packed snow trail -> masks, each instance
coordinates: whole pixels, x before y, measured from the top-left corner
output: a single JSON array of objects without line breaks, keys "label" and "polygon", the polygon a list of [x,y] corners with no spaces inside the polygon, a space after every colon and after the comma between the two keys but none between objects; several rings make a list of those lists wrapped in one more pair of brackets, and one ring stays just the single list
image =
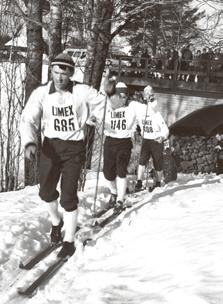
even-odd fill
[{"label": "packed snow trail", "polygon": [[[137,201],[136,205],[122,213],[115,221],[110,223],[105,232],[102,232],[95,245],[83,247],[77,243],[77,252],[43,288],[32,298],[26,298],[16,295],[14,287],[7,289],[7,282],[12,282],[20,261],[23,257],[36,251],[47,242],[50,225],[43,204],[39,200],[37,187],[29,187],[20,191],[0,194],[0,211],[1,215],[0,230],[0,304],[28,304],[57,304],[62,303],[75,304],[115,304],[119,303],[144,304],[186,304],[190,303],[199,304],[223,304],[223,234],[222,230],[223,222],[223,180],[221,176],[209,175],[180,175],[177,181],[167,185],[162,189],[155,189],[152,195],[145,192],[132,200]],[[86,182],[86,190],[80,194],[80,222],[90,220],[93,200],[95,179]],[[99,189],[99,202],[107,202],[109,197],[101,179]]]}]

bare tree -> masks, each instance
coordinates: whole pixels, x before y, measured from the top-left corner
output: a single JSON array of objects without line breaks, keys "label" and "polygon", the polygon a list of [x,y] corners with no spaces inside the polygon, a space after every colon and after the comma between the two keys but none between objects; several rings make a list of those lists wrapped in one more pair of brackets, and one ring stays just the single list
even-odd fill
[{"label": "bare tree", "polygon": [[223,27],[222,17],[223,13],[223,1],[219,0],[194,0],[194,6],[200,10],[204,10],[206,12],[205,17],[201,19],[200,26],[202,34],[201,38],[197,41],[197,44],[201,46],[218,47],[222,47],[223,45],[222,31]]},{"label": "bare tree", "polygon": [[89,18],[92,22],[89,22],[88,37],[88,47],[87,49],[88,53],[85,76],[84,81],[87,83],[92,85],[96,88],[100,87],[101,78],[104,70],[105,61],[107,56],[108,49],[111,41],[111,20],[114,9],[113,5],[113,1],[108,0],[104,1],[98,0],[94,2],[94,6]]},{"label": "bare tree", "polygon": [[115,0],[100,0],[92,1],[88,0],[88,16],[87,20],[88,22],[87,33],[88,31],[87,40],[87,60],[84,81],[96,88],[99,88],[105,65],[106,58],[111,41],[125,28],[127,24],[134,21],[137,14],[154,6],[158,2],[163,5],[171,3],[173,4],[181,1],[179,0],[160,1],[154,0],[148,0],[140,3],[137,1],[131,1],[123,0],[122,2]]},{"label": "bare tree", "polygon": [[[26,101],[27,101],[31,93],[37,86],[41,84],[42,74],[42,57],[43,51],[42,28],[42,0],[27,0],[27,15],[28,17],[26,22],[27,30],[27,53],[26,76],[26,83],[25,90],[26,94],[25,97]],[[33,161],[25,160],[25,185],[32,185],[38,183],[37,173],[36,175],[37,169],[35,164]]]},{"label": "bare tree", "polygon": [[49,37],[49,62],[51,62],[54,57],[62,51],[61,43],[62,31],[62,4],[60,0],[50,0],[50,19],[48,35]]},{"label": "bare tree", "polygon": [[19,134],[19,123],[24,97],[24,87],[21,86],[21,80],[24,76],[25,66],[18,62],[2,62],[0,70],[0,109],[0,161],[1,165],[0,178],[0,191],[9,191],[18,189],[22,181],[20,178],[23,172],[22,165],[23,160],[21,148],[21,144]]},{"label": "bare tree", "polygon": [[10,1],[2,1],[0,8],[0,12],[3,17],[2,21],[4,21],[1,28],[1,33],[2,37],[8,37],[8,41],[11,37],[11,51],[7,54],[9,58],[1,58],[0,67],[0,168],[0,191],[9,191],[18,189],[21,185],[22,180],[20,179],[20,175],[22,175],[23,170],[22,166],[23,159],[21,151],[21,145],[19,135],[19,123],[24,97],[24,88],[23,83],[25,71],[25,65],[18,60],[20,58],[18,54],[13,51],[16,46],[16,38],[21,28],[22,23],[17,16],[17,12],[15,6],[11,5]]},{"label": "bare tree", "polygon": [[[5,63],[2,67],[2,73],[4,76],[2,83],[7,103],[3,105],[2,120],[3,125],[4,123],[3,139],[2,143],[4,146],[3,151],[4,157],[1,163],[4,169],[4,181],[2,191],[17,190],[21,181],[19,181],[19,174],[21,171],[22,154],[21,151],[21,143],[19,139],[19,119],[21,114],[22,108],[22,101],[24,98],[24,89],[21,85],[20,80],[24,73],[25,67],[19,63],[15,62]],[[3,100],[4,103],[4,97]]]}]

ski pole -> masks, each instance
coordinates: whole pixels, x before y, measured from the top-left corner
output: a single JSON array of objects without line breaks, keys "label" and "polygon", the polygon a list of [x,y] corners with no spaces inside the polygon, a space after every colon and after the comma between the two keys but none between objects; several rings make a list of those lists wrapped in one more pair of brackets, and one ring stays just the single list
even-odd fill
[{"label": "ski pole", "polygon": [[146,111],[145,118],[143,124],[143,129],[141,135],[142,140],[141,141],[139,155],[137,163],[136,180],[137,178],[137,174],[139,165],[139,161],[142,150],[143,138],[144,138],[145,128],[146,119],[148,112],[148,104],[149,102],[147,101]]},{"label": "ski pole", "polygon": [[94,204],[93,209],[94,215],[96,212],[96,203],[98,192],[98,187],[99,177],[101,162],[103,146],[104,134],[105,120],[107,104],[107,93],[105,97],[105,102],[103,116],[102,125],[101,138],[101,142],[99,156],[98,166],[97,171],[96,186],[94,200]]},{"label": "ski pole", "polygon": [[83,191],[84,191],[84,189],[86,181],[87,169],[91,169],[92,156],[94,137],[95,139],[95,125],[92,129],[89,125],[86,129],[86,138],[85,136],[86,142],[86,147],[85,160],[84,167],[83,165],[80,181],[80,190]]}]

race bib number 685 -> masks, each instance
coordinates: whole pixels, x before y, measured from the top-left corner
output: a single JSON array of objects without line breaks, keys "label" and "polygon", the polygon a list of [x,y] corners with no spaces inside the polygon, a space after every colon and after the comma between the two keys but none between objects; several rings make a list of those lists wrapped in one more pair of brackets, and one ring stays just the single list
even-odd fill
[{"label": "race bib number 685", "polygon": [[69,131],[73,131],[75,130],[74,117],[70,117],[72,118],[66,118],[60,119],[58,118],[54,119],[54,127],[55,131],[61,131],[65,132]]}]

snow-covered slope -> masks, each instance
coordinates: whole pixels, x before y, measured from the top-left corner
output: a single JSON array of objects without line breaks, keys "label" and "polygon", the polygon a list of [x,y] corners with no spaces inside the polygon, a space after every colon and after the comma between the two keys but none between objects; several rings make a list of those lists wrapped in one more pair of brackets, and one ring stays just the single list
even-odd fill
[{"label": "snow-covered slope", "polygon": [[[128,200],[134,206],[128,209],[102,231],[95,245],[83,247],[77,238],[77,252],[61,269],[56,275],[31,298],[26,298],[17,295],[16,288],[26,281],[24,271],[17,282],[18,268],[20,260],[35,252],[47,243],[50,226],[44,206],[38,197],[38,187],[28,187],[16,192],[0,193],[0,304],[6,303],[53,304],[65,303],[70,304],[123,304],[127,303],[134,304],[219,304],[223,302],[223,183],[221,176],[211,175],[179,175],[178,180],[156,190],[151,194],[145,191],[136,197]],[[83,225],[88,222],[93,210],[95,178],[91,177],[87,182],[85,191],[80,193],[80,224]],[[97,208],[104,206],[109,199],[109,195],[102,178],[100,181]],[[29,277],[33,277],[34,273],[28,272]]]}]

